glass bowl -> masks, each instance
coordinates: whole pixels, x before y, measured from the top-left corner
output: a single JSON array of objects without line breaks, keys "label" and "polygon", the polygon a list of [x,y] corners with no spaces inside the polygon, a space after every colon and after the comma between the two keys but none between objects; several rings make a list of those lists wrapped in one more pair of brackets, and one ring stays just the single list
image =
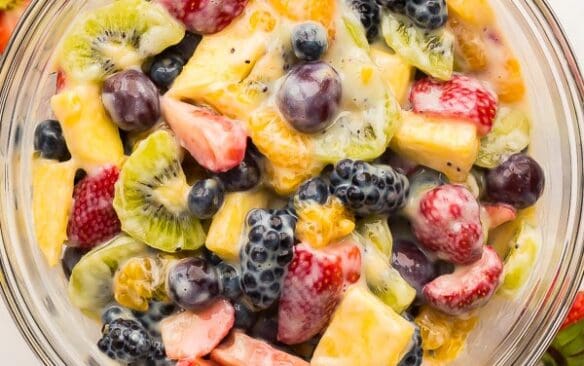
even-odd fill
[{"label": "glass bowl", "polygon": [[[583,179],[584,82],[562,30],[546,2],[541,0],[499,0],[494,3],[503,30],[522,62],[534,120],[532,152],[545,170],[547,185],[544,195],[538,205],[538,215],[544,242],[531,277],[520,295],[513,299],[498,296],[482,311],[480,324],[470,337],[468,347],[454,364],[464,365],[534,365],[548,345],[566,313],[583,276],[584,261],[582,199]],[[60,267],[49,269],[37,247],[34,237],[31,209],[31,160],[33,135],[35,123],[51,116],[48,101],[54,90],[54,77],[50,75],[51,54],[67,27],[82,8],[94,6],[104,1],[54,0],[33,2],[25,14],[5,55],[0,71],[0,155],[2,162],[0,173],[0,223],[1,231],[0,262],[2,273],[0,280],[3,296],[24,337],[44,364],[53,365],[105,365],[111,363],[95,346],[99,331],[97,324],[86,318],[68,303],[65,278]]]}]

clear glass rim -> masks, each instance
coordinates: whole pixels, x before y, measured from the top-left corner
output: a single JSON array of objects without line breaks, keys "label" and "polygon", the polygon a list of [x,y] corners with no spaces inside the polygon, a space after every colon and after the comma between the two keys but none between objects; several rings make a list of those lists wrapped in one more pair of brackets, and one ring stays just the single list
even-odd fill
[{"label": "clear glass rim", "polygon": [[[542,320],[531,337],[519,340],[511,352],[497,364],[513,365],[521,356],[525,357],[523,350],[528,349],[532,350],[523,364],[531,365],[537,362],[548,346],[566,314],[584,276],[584,245],[584,218],[582,214],[583,195],[582,176],[584,134],[584,78],[565,33],[547,0],[533,0],[528,3],[549,38],[550,45],[555,53],[563,57],[560,67],[568,89],[567,91],[573,105],[577,123],[574,127],[578,144],[575,149],[575,170],[572,187],[576,187],[570,202],[570,208],[576,212],[576,216],[570,242],[574,243],[571,253],[564,253],[564,257],[570,255],[572,259],[562,277],[557,279],[562,286],[554,285],[546,295],[562,301],[552,301],[539,310]],[[37,323],[20,291],[19,284],[9,259],[5,245],[9,239],[1,221],[0,223],[0,289],[7,308],[25,340],[43,364],[49,365],[65,363]],[[12,70],[11,66],[18,62],[15,57],[18,49],[26,44],[23,35],[27,30],[32,29],[47,8],[53,6],[52,2],[33,1],[29,6],[15,30],[15,34],[6,49],[0,68],[0,121],[7,123],[12,116],[6,110],[6,104],[10,91]],[[1,156],[3,168],[1,176],[5,179],[5,172],[9,160],[7,156]],[[5,192],[0,192],[0,200],[5,201]]]}]

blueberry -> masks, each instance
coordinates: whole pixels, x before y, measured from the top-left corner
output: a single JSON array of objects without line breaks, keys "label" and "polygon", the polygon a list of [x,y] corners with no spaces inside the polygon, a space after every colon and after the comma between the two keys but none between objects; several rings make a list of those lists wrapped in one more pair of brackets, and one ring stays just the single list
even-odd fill
[{"label": "blueberry", "polygon": [[448,12],[445,0],[406,0],[405,13],[418,27],[431,30],[439,28],[446,24],[448,17]]},{"label": "blueberry", "polygon": [[149,74],[150,79],[161,89],[168,89],[176,78],[180,73],[184,65],[184,60],[179,55],[172,53],[163,53],[155,58],[150,67]]},{"label": "blueberry", "polygon": [[249,330],[255,323],[257,318],[257,314],[251,310],[248,306],[241,302],[237,302],[233,304],[235,312],[235,322],[234,327],[244,330]]},{"label": "blueberry", "polygon": [[354,10],[358,13],[360,20],[365,29],[367,38],[369,42],[373,42],[379,33],[380,23],[380,8],[375,0],[350,0],[349,3]]},{"label": "blueberry", "polygon": [[63,258],[61,260],[63,270],[67,279],[69,279],[72,271],[74,267],[79,261],[89,250],[84,249],[71,247],[67,246],[64,252]]},{"label": "blueberry", "polygon": [[261,176],[260,169],[257,162],[250,154],[246,154],[244,160],[236,167],[226,172],[218,174],[217,177],[222,183],[226,191],[231,192],[245,191],[254,187],[259,183]]},{"label": "blueberry", "polygon": [[61,126],[57,120],[45,120],[38,125],[35,130],[34,141],[34,149],[40,152],[40,154],[43,158],[61,161],[69,160],[71,156],[67,147],[65,139],[63,135]]},{"label": "blueberry", "polygon": [[171,267],[168,274],[168,292],[170,299],[183,308],[189,310],[198,310],[210,304],[216,297],[220,295],[220,288],[219,277],[217,269],[202,258],[196,257],[194,258],[186,258],[178,262]]},{"label": "blueberry", "polygon": [[328,47],[327,32],[321,24],[314,22],[305,22],[307,23],[302,23],[294,27],[292,31],[292,44],[296,57],[301,60],[308,61],[314,61],[319,59],[326,51]]},{"label": "blueberry", "polygon": [[223,203],[224,199],[224,190],[220,182],[216,179],[211,178],[209,179],[201,180],[195,183],[191,189],[188,196],[188,206],[191,213],[198,218],[205,219],[211,218],[219,209]]},{"label": "blueberry", "polygon": [[420,330],[418,326],[415,326],[415,330],[412,341],[413,340],[411,348],[403,357],[398,365],[399,366],[421,366],[423,359],[422,340]]},{"label": "blueberry", "polygon": [[320,204],[325,204],[328,198],[329,194],[329,187],[326,181],[320,177],[316,177],[308,180],[301,185],[298,190],[297,195],[298,199],[302,201],[306,201],[311,200],[316,202]]},{"label": "blueberry", "polygon": [[177,44],[170,47],[166,49],[163,53],[169,54],[173,54],[177,56],[182,60],[183,64],[186,64],[190,58],[191,58],[199,44],[202,39],[201,35],[197,34],[187,31],[183,39]]},{"label": "blueberry", "polygon": [[125,319],[120,319],[115,320],[110,323],[104,325],[102,332],[102,337],[98,342],[98,348],[113,360],[129,363],[147,359],[150,355],[153,349],[154,343],[153,339],[139,322],[135,320]]},{"label": "blueberry", "polygon": [[233,301],[238,299],[242,292],[240,284],[240,277],[238,271],[232,266],[226,263],[222,262],[217,267],[221,281],[223,290],[222,293],[225,297]]}]

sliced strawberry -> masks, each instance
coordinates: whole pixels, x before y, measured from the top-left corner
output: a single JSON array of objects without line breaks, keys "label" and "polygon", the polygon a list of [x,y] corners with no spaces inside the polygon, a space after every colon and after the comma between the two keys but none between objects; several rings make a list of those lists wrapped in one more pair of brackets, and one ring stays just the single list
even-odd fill
[{"label": "sliced strawberry", "polygon": [[223,366],[309,366],[309,363],[299,358],[274,348],[262,341],[250,337],[239,331],[234,331],[231,336],[211,353],[211,359]]},{"label": "sliced strawberry", "polygon": [[443,82],[430,78],[421,79],[412,86],[410,97],[410,101],[415,112],[461,119],[474,123],[480,136],[484,136],[490,132],[497,111],[498,99],[495,93],[478,80],[467,76],[457,74],[449,81]]},{"label": "sliced strawberry", "polygon": [[489,217],[489,228],[493,229],[503,224],[511,221],[515,219],[517,215],[517,210],[512,206],[505,204],[498,203],[496,204],[483,204],[483,207],[486,211]]},{"label": "sliced strawberry", "polygon": [[168,10],[173,16],[182,21],[189,30],[196,33],[207,34],[212,34],[218,32],[223,29],[228,25],[239,15],[243,12],[248,0],[159,0]]},{"label": "sliced strawberry", "polygon": [[560,329],[564,329],[580,321],[584,318],[584,291],[580,291],[576,296],[575,300],[565,320]]},{"label": "sliced strawberry", "polygon": [[119,169],[113,166],[103,168],[93,175],[85,177],[76,185],[73,195],[74,203],[67,227],[68,243],[69,246],[90,249],[99,244],[113,237],[121,231],[121,225],[113,206],[114,188],[119,176]]},{"label": "sliced strawberry", "polygon": [[337,305],[346,286],[346,282],[353,283],[359,279],[361,266],[361,253],[356,245],[348,243],[332,246],[323,251],[318,251],[307,245],[301,243],[295,247],[295,253],[284,281],[279,307],[278,322],[278,340],[286,344],[297,344],[308,340],[323,330],[328,323]]},{"label": "sliced strawberry", "polygon": [[165,318],[160,324],[162,340],[166,350],[167,357],[174,360],[193,361],[210,353],[230,331],[234,323],[234,309],[228,301],[222,299],[214,303],[202,311],[195,312],[187,311]]},{"label": "sliced strawberry", "polygon": [[499,283],[503,270],[503,263],[501,259],[494,249],[490,247],[485,247],[482,257],[479,261],[467,266],[462,266],[456,269],[454,273],[440,276],[424,286],[423,293],[429,304],[447,314],[456,315],[462,314],[477,308],[485,304],[493,294]]},{"label": "sliced strawberry", "polygon": [[166,121],[184,146],[197,161],[201,165],[212,172],[223,172],[238,166],[244,158],[247,141],[247,135],[241,122],[229,119],[206,108],[199,107],[164,96],[161,100],[162,110]]},{"label": "sliced strawberry", "polygon": [[448,184],[434,188],[424,193],[420,199],[418,207],[409,213],[411,223],[414,234],[420,243],[427,249],[434,252],[440,258],[458,264],[470,264],[480,259],[483,251],[484,236],[480,219],[480,206],[470,191],[465,186]]},{"label": "sliced strawberry", "polygon": [[176,366],[221,366],[216,363],[209,360],[197,359],[195,360],[181,360],[177,362]]}]

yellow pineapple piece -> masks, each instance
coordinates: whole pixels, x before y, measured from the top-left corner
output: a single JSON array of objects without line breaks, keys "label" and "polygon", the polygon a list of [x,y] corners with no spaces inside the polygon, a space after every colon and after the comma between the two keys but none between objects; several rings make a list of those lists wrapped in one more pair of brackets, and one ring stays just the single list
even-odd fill
[{"label": "yellow pineapple piece", "polygon": [[122,142],[120,138],[117,126],[110,119],[102,103],[100,91],[98,85],[78,85],[62,92],[52,97],[51,104],[54,113],[61,124],[66,142],[73,159],[80,167],[89,172],[104,165],[113,165],[120,166],[124,159],[124,154]]},{"label": "yellow pineapple piece", "polygon": [[482,27],[494,24],[495,17],[493,10],[490,4],[489,0],[449,0],[447,3],[449,12],[457,16],[464,21],[476,27]]},{"label": "yellow pineapple piece", "polygon": [[386,47],[376,45],[371,48],[370,54],[373,61],[381,71],[381,77],[389,86],[397,100],[403,105],[407,100],[410,84],[413,79],[415,69],[399,55],[393,53]]},{"label": "yellow pineapple piece", "polygon": [[242,235],[245,229],[245,220],[249,211],[255,208],[266,208],[269,200],[269,194],[261,189],[260,191],[234,192],[226,195],[223,205],[214,217],[208,232],[205,244],[207,248],[215,253],[224,260],[231,261],[235,261],[239,259],[239,254]]},{"label": "yellow pineapple piece", "polygon": [[295,203],[298,220],[296,227],[296,237],[300,240],[310,245],[315,248],[322,248],[350,234],[355,228],[355,221],[353,216],[344,206],[338,197],[330,196],[324,206],[318,203],[313,201]]},{"label": "yellow pineapple piece", "polygon": [[308,162],[309,165],[302,167],[298,166],[294,167],[289,167],[277,165],[267,160],[264,164],[266,183],[276,192],[281,195],[289,195],[295,192],[302,182],[316,175],[322,170],[323,166],[322,164],[314,161]]},{"label": "yellow pineapple piece", "polygon": [[61,255],[63,244],[67,238],[67,225],[73,199],[74,178],[77,168],[73,161],[64,162],[35,158],[33,164],[33,213],[36,239],[49,265],[53,266],[59,263]]},{"label": "yellow pineapple piece", "polygon": [[392,141],[391,146],[393,150],[416,163],[427,166],[443,173],[453,182],[465,182],[470,171],[476,159],[480,145],[475,126],[471,124],[445,119],[438,119],[407,112],[403,114],[403,121]]},{"label": "yellow pineapple piece", "polygon": [[311,366],[354,366],[358,365],[395,366],[409,349],[414,331],[414,326],[386,305],[363,286],[356,285],[349,290],[340,304],[335,311],[330,324],[326,330],[317,347],[311,362]]}]

